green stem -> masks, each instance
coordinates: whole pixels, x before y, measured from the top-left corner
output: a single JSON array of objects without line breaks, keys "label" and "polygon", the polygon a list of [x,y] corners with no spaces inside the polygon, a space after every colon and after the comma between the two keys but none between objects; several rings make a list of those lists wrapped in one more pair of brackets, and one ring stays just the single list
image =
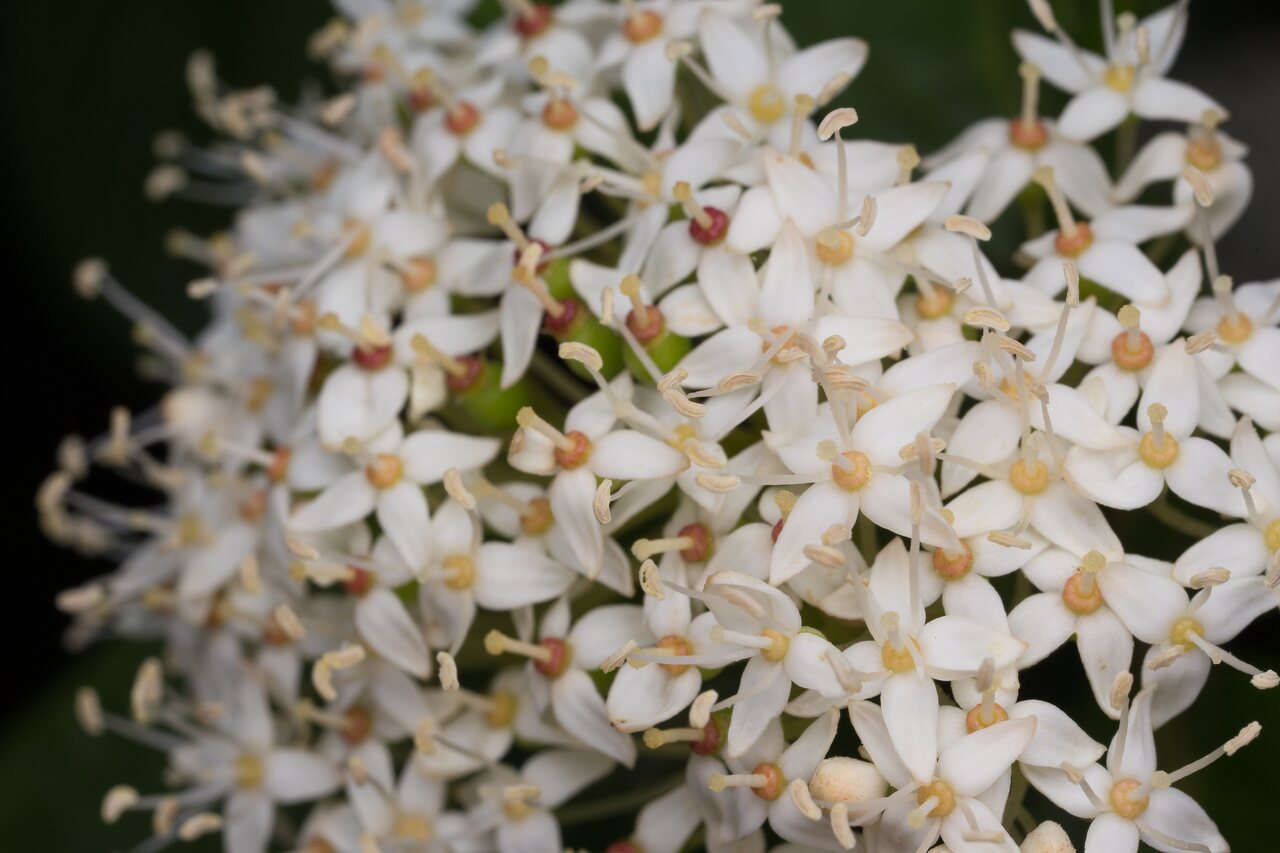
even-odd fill
[{"label": "green stem", "polygon": [[1121,124],[1117,130],[1115,150],[1115,172],[1117,176],[1122,175],[1131,162],[1136,151],[1140,121],[1137,116],[1130,114]]},{"label": "green stem", "polygon": [[628,791],[612,796],[588,802],[576,803],[556,811],[556,816],[562,826],[568,826],[595,821],[614,816],[628,814],[684,783],[685,775],[683,771],[646,788]]},{"label": "green stem", "polygon": [[1018,819],[1021,811],[1025,811],[1023,804],[1028,788],[1028,781],[1016,763],[1012,768],[1010,790],[1006,802],[1004,814],[1003,825],[1011,831]]},{"label": "green stem", "polygon": [[570,404],[574,404],[586,398],[590,393],[579,381],[575,379],[561,363],[539,350],[535,350],[530,365],[530,372],[560,398]]},{"label": "green stem", "polygon": [[1193,538],[1202,539],[1217,531],[1217,527],[1209,523],[1196,518],[1169,503],[1167,491],[1159,496],[1149,507],[1153,516],[1164,525]]}]

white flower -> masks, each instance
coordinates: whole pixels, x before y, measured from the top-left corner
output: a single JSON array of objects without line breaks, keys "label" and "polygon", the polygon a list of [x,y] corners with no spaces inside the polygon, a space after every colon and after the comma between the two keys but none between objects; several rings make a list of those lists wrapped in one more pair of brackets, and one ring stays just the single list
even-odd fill
[{"label": "white flower", "polygon": [[1009,613],[1009,623],[1014,635],[1027,644],[1018,664],[1025,668],[1046,657],[1075,635],[1080,657],[1099,707],[1114,717],[1109,692],[1116,674],[1128,671],[1133,655],[1133,637],[1149,643],[1161,642],[1167,635],[1168,627],[1186,602],[1181,586],[1166,575],[1158,575],[1121,562],[1112,561],[1095,551],[1079,557],[1055,548],[1030,561],[1024,572],[1041,592],[1025,599]]},{"label": "white flower", "polygon": [[[1068,138],[1088,141],[1118,125],[1131,113],[1146,118],[1175,119],[1194,123],[1210,108],[1225,116],[1225,112],[1212,100],[1188,85],[1164,79],[1176,58],[1186,28],[1187,2],[1177,2],[1138,22],[1131,14],[1101,21],[1107,46],[1105,58],[1075,46],[1055,24],[1051,29],[1058,42],[1020,30],[1014,32],[1014,47],[1024,59],[1039,66],[1046,78],[1060,88],[1075,95],[1059,119],[1059,129]],[[1139,42],[1145,42],[1145,50],[1139,50]],[[1145,30],[1145,39],[1138,34]]]},{"label": "white flower", "polygon": [[1261,729],[1256,722],[1247,727],[1238,736],[1203,759],[1172,773],[1157,771],[1151,718],[1152,688],[1141,690],[1130,707],[1126,694],[1120,706],[1120,725],[1107,754],[1106,767],[1096,764],[1081,768],[1054,769],[1023,766],[1029,781],[1057,805],[1075,816],[1092,820],[1083,853],[1137,853],[1140,838],[1158,849],[1206,849],[1214,853],[1225,853],[1229,848],[1211,819],[1191,797],[1169,786],[1224,755],[1230,755],[1253,739]]}]

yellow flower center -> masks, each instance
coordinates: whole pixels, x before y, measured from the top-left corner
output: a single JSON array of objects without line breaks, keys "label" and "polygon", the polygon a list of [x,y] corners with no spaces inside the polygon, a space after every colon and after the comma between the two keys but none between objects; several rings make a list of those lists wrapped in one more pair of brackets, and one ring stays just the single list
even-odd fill
[{"label": "yellow flower center", "polygon": [[1169,467],[1177,460],[1179,453],[1179,446],[1177,441],[1166,431],[1163,438],[1163,446],[1157,446],[1154,434],[1149,432],[1142,437],[1139,447],[1139,453],[1144,462],[1154,468],[1163,469]]},{"label": "yellow flower center", "polygon": [[954,810],[956,803],[955,796],[949,785],[940,780],[936,779],[929,784],[922,786],[917,790],[917,805],[923,805],[932,797],[936,797],[938,802],[927,816],[938,818],[947,816]]},{"label": "yellow flower center", "polygon": [[785,99],[782,92],[776,87],[770,84],[765,84],[752,91],[748,99],[748,109],[753,118],[764,124],[774,124],[782,117],[785,110]]},{"label": "yellow flower center", "polygon": [[510,726],[516,715],[517,709],[517,702],[513,695],[504,691],[497,691],[492,694],[491,699],[492,704],[485,717],[486,723],[492,728],[505,728]]},{"label": "yellow flower center", "polygon": [[256,755],[244,752],[235,759],[233,767],[235,782],[240,788],[254,788],[260,785],[265,775],[265,770],[261,758]]},{"label": "yellow flower center", "polygon": [[393,832],[396,837],[400,839],[422,842],[430,841],[433,836],[433,829],[431,824],[424,816],[417,814],[402,814],[397,818]]},{"label": "yellow flower center", "polygon": [[872,468],[869,458],[864,454],[854,449],[841,454],[852,464],[849,470],[834,462],[831,467],[833,480],[840,488],[850,492],[858,491],[866,486],[871,478]]},{"label": "yellow flower center", "polygon": [[912,672],[915,668],[915,663],[906,645],[899,649],[893,647],[892,643],[886,643],[881,647],[882,655],[882,662],[886,670],[896,673]]},{"label": "yellow flower center", "polygon": [[1145,796],[1136,800],[1130,798],[1130,793],[1142,786],[1138,779],[1126,778],[1115,783],[1109,795],[1109,801],[1113,811],[1120,817],[1130,820],[1134,820],[1140,816],[1147,810],[1150,798]]},{"label": "yellow flower center", "polygon": [[1130,65],[1111,65],[1105,71],[1103,77],[1105,85],[1117,92],[1128,92],[1133,86],[1135,75],[1135,68]]},{"label": "yellow flower center", "polygon": [[1237,345],[1249,339],[1253,330],[1252,323],[1246,314],[1238,312],[1233,315],[1224,315],[1217,325],[1217,334],[1220,339],[1229,344]]},{"label": "yellow flower center", "polygon": [[970,710],[966,716],[966,728],[971,733],[1009,719],[1007,711],[998,703],[993,703],[989,715],[983,716],[983,704],[980,703]]},{"label": "yellow flower center", "polygon": [[761,650],[762,657],[769,662],[779,662],[785,657],[789,648],[789,637],[773,629],[765,629],[761,635],[772,642],[769,646]]},{"label": "yellow flower center", "polygon": [[390,488],[398,483],[403,473],[403,463],[395,454],[378,454],[366,468],[366,476],[369,482],[377,488],[382,489]]},{"label": "yellow flower center", "polygon": [[1204,629],[1199,621],[1186,615],[1176,621],[1170,631],[1169,637],[1171,642],[1189,651],[1197,647],[1191,639],[1192,634],[1203,637]]},{"label": "yellow flower center", "polygon": [[854,242],[853,236],[844,231],[835,231],[826,235],[820,235],[815,242],[816,254],[822,262],[832,266],[842,265],[850,260],[853,254]]},{"label": "yellow flower center", "polygon": [[916,299],[916,308],[921,317],[928,320],[937,319],[950,313],[954,302],[954,298],[951,291],[942,287],[932,287],[928,293],[921,292]]},{"label": "yellow flower center", "polygon": [[1270,552],[1280,551],[1280,517],[1270,523],[1267,527],[1264,536],[1266,547]]},{"label": "yellow flower center", "polygon": [[451,589],[459,591],[469,589],[473,586],[475,578],[475,567],[474,560],[467,554],[452,554],[445,557],[442,563],[446,576],[445,585]]},{"label": "yellow flower center", "polygon": [[1029,471],[1024,459],[1018,459],[1011,467],[1009,475],[1009,482],[1017,491],[1025,495],[1035,495],[1044,491],[1048,486],[1050,477],[1048,467],[1041,460],[1035,460]]}]

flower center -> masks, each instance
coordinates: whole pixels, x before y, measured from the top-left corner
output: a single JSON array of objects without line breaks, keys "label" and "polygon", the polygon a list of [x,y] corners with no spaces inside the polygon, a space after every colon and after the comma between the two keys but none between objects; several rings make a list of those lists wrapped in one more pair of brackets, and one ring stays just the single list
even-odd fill
[{"label": "flower center", "polygon": [[703,727],[701,739],[692,743],[690,748],[696,755],[713,755],[720,749],[722,738],[721,726],[717,722],[716,718],[712,717]]},{"label": "flower center", "polygon": [[758,797],[767,801],[772,801],[778,798],[786,788],[786,781],[780,767],[774,763],[762,762],[753,769],[752,773],[766,778],[764,784],[751,787],[751,791]]},{"label": "flower center", "polygon": [[233,770],[236,786],[243,788],[255,788],[261,784],[265,775],[265,770],[261,758],[256,755],[248,753],[242,753],[234,761]]},{"label": "flower center", "polygon": [[565,671],[571,661],[572,655],[571,648],[565,640],[558,638],[545,638],[538,644],[551,653],[546,660],[534,660],[534,668],[541,674],[548,678],[556,678]]},{"label": "flower center", "polygon": [[578,122],[578,112],[572,103],[566,99],[560,98],[552,98],[545,106],[542,112],[542,122],[549,128],[559,131],[565,131],[570,129]]},{"label": "flower center", "polygon": [[1280,517],[1271,522],[1267,527],[1264,534],[1265,543],[1267,548],[1270,552],[1280,551]]},{"label": "flower center", "polygon": [[848,468],[838,463],[833,463],[831,467],[833,480],[840,488],[850,492],[858,491],[866,486],[871,478],[872,470],[871,462],[867,456],[859,451],[851,450],[840,454],[850,463]]},{"label": "flower center", "polygon": [[559,301],[562,310],[558,317],[549,311],[544,314],[543,323],[543,328],[545,332],[554,337],[559,338],[569,333],[573,327],[578,316],[580,304],[575,298],[569,298]]},{"label": "flower center", "polygon": [[971,733],[1009,719],[1007,711],[998,703],[993,703],[984,716],[984,703],[980,703],[969,711],[966,717],[966,729]]},{"label": "flower center", "polygon": [[392,361],[393,349],[391,344],[374,346],[358,345],[352,350],[352,361],[359,367],[367,371],[375,371],[381,369]]},{"label": "flower center", "polygon": [[1221,164],[1222,158],[1222,148],[1214,138],[1202,138],[1194,140],[1187,145],[1186,158],[1187,163],[1203,171],[1210,171],[1217,168]]},{"label": "flower center", "polygon": [[341,736],[348,744],[356,745],[364,741],[372,729],[373,722],[372,715],[366,708],[356,705],[347,710],[344,714],[345,723],[341,731]]},{"label": "flower center", "polygon": [[781,119],[785,110],[786,102],[782,92],[776,87],[770,84],[764,84],[753,90],[748,97],[748,110],[754,119],[763,124],[773,124]]},{"label": "flower center", "polygon": [[1035,495],[1044,491],[1048,486],[1050,477],[1048,467],[1041,460],[1035,460],[1029,471],[1024,459],[1018,459],[1012,464],[1009,475],[1009,482],[1017,491],[1025,495]]},{"label": "flower center", "polygon": [[628,313],[625,323],[628,329],[640,344],[646,345],[652,342],[662,335],[665,330],[665,319],[660,309],[655,305],[641,306],[642,310],[638,313],[635,309]]},{"label": "flower center", "polygon": [[523,37],[528,38],[536,36],[546,30],[552,24],[553,14],[550,6],[542,4],[530,4],[514,19],[513,26],[516,32]]},{"label": "flower center", "polygon": [[536,497],[527,502],[527,508],[520,518],[521,530],[525,535],[534,536],[546,533],[550,528],[554,520],[549,500],[545,497]]},{"label": "flower center", "polygon": [[480,120],[480,113],[477,107],[466,101],[460,101],[447,111],[444,124],[447,130],[455,136],[465,136],[475,129]]},{"label": "flower center", "polygon": [[584,434],[575,430],[565,433],[566,437],[574,446],[566,449],[557,448],[554,452],[555,459],[558,465],[565,469],[576,469],[586,463],[590,457],[592,450],[591,442]]},{"label": "flower center", "polygon": [[438,273],[436,265],[429,257],[411,258],[400,272],[402,284],[405,290],[411,293],[420,293],[436,282]]},{"label": "flower center", "polygon": [[628,16],[623,26],[623,33],[628,40],[635,44],[639,44],[656,37],[663,28],[663,18],[657,13],[651,10],[641,10]]},{"label": "flower center", "polygon": [[445,382],[450,391],[456,393],[463,393],[474,387],[480,380],[480,375],[484,369],[484,362],[482,358],[472,355],[458,357],[453,360],[463,368],[457,374],[446,371]]},{"label": "flower center", "polygon": [[1204,636],[1204,628],[1199,621],[1189,616],[1184,616],[1176,621],[1170,631],[1170,641],[1188,651],[1196,647],[1190,635]]},{"label": "flower center", "polygon": [[452,554],[445,557],[442,562],[446,578],[445,585],[451,589],[458,591],[466,590],[472,588],[475,578],[475,562],[468,554]]},{"label": "flower center", "polygon": [[1046,125],[1038,119],[1030,122],[1018,118],[1010,121],[1008,133],[1010,144],[1024,150],[1035,150],[1044,146],[1048,140],[1048,133]]},{"label": "flower center", "polygon": [[272,461],[267,467],[266,472],[269,479],[273,482],[279,482],[286,476],[291,455],[291,450],[287,447],[280,447],[275,450],[272,455]]},{"label": "flower center", "polygon": [[1081,568],[1067,581],[1063,588],[1062,597],[1064,603],[1067,608],[1078,615],[1086,615],[1094,612],[1102,606],[1103,600],[1101,588],[1097,583],[1093,573]]},{"label": "flower center", "polygon": [[1131,347],[1129,332],[1125,331],[1116,335],[1112,342],[1111,349],[1112,358],[1116,365],[1126,371],[1138,371],[1147,367],[1153,359],[1154,351],[1152,342],[1147,334],[1142,332],[1137,332],[1139,343],[1136,349]]},{"label": "flower center", "polygon": [[486,723],[492,728],[506,728],[514,721],[518,707],[515,697],[510,693],[503,691],[497,691],[491,695],[491,705],[485,716]]},{"label": "flower center", "polygon": [[369,482],[377,488],[386,489],[396,485],[400,480],[403,474],[403,462],[394,454],[383,453],[376,455],[366,468],[365,473]]},{"label": "flower center", "polygon": [[719,244],[726,236],[729,224],[729,216],[722,210],[712,206],[707,206],[702,208],[707,218],[694,217],[690,219],[689,230],[690,237],[696,242],[705,246],[713,246]]},{"label": "flower center", "polygon": [[1158,444],[1154,432],[1149,432],[1142,437],[1139,447],[1139,453],[1144,462],[1154,468],[1163,469],[1168,467],[1176,461],[1179,455],[1179,445],[1176,439],[1166,431],[1162,437],[1162,443]]},{"label": "flower center", "polygon": [[887,671],[898,673],[911,672],[915,670],[915,663],[905,643],[899,648],[895,648],[891,642],[886,642],[881,648],[882,663]]},{"label": "flower center", "polygon": [[[689,641],[684,637],[676,635],[668,635],[661,638],[656,644],[659,649],[669,649],[674,656],[687,656],[692,654],[692,647]],[[673,675],[679,675],[689,669],[690,664],[659,664],[662,669]]]},{"label": "flower center", "polygon": [[352,572],[351,576],[343,582],[343,588],[350,596],[360,597],[369,592],[376,583],[376,572],[353,566],[347,566],[348,570]]},{"label": "flower center", "polygon": [[1128,820],[1134,820],[1140,816],[1147,810],[1150,798],[1145,796],[1136,800],[1130,798],[1130,793],[1142,786],[1138,779],[1126,778],[1115,783],[1109,795],[1109,802],[1114,812],[1119,816]]},{"label": "flower center", "polygon": [[932,553],[932,562],[935,572],[941,577],[947,580],[957,580],[967,575],[973,566],[974,558],[972,550],[967,544],[962,542],[962,551],[955,553],[937,547]]},{"label": "flower center", "polygon": [[1070,257],[1077,257],[1091,245],[1093,239],[1090,225],[1086,222],[1078,222],[1073,225],[1075,229],[1070,233],[1065,229],[1059,231],[1055,239],[1055,250],[1058,254]]},{"label": "flower center", "polygon": [[921,317],[927,320],[937,319],[947,315],[951,312],[954,302],[954,296],[950,290],[942,287],[932,287],[928,293],[922,292],[916,296],[916,308]]},{"label": "flower center", "polygon": [[830,234],[818,238],[815,242],[816,254],[821,261],[832,266],[839,266],[849,261],[853,255],[854,245],[854,237],[847,232],[843,231],[836,231]]},{"label": "flower center", "polygon": [[710,557],[714,549],[714,538],[709,529],[703,523],[692,523],[681,528],[677,533],[677,537],[686,537],[693,540],[693,544],[680,550],[681,557],[688,562],[703,562]]},{"label": "flower center", "polygon": [[1217,325],[1217,334],[1220,339],[1229,344],[1237,345],[1249,339],[1254,328],[1248,316],[1241,312],[1224,315]]},{"label": "flower center", "polygon": [[772,629],[765,629],[760,635],[771,641],[769,646],[761,650],[761,656],[767,661],[776,663],[782,660],[786,655],[789,648],[789,638],[784,634]]},{"label": "flower center", "polygon": [[1129,91],[1133,86],[1135,75],[1135,68],[1131,65],[1110,65],[1104,73],[1103,78],[1105,85],[1115,91],[1123,93]]},{"label": "flower center", "polygon": [[413,813],[400,814],[395,823],[393,833],[399,839],[422,842],[430,841],[433,836],[433,827],[426,817]]},{"label": "flower center", "polygon": [[934,779],[930,784],[920,787],[917,791],[917,804],[922,806],[931,798],[936,798],[937,802],[933,809],[926,816],[939,818],[947,816],[954,810],[956,803],[955,796],[949,785],[938,779]]}]

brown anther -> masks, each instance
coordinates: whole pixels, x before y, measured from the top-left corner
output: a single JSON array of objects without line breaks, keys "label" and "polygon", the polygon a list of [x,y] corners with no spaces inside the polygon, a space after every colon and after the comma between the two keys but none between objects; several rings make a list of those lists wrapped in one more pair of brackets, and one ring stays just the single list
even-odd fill
[{"label": "brown anther", "polygon": [[574,447],[564,449],[556,448],[554,452],[555,460],[560,467],[567,469],[574,469],[580,467],[589,460],[592,450],[591,441],[582,433],[575,430],[565,434],[566,438],[572,443]]},{"label": "brown anther", "polygon": [[663,27],[663,17],[656,12],[648,9],[642,9],[628,15],[623,25],[623,32],[626,38],[635,45],[651,40],[659,34]]},{"label": "brown anther", "polygon": [[[1086,585],[1085,579],[1086,570],[1082,568],[1069,578],[1063,588],[1062,597],[1065,606],[1074,613],[1081,615],[1086,615],[1094,612],[1102,606],[1103,600],[1101,589],[1094,578],[1090,578]],[[1088,591],[1084,592],[1083,585]]]}]

